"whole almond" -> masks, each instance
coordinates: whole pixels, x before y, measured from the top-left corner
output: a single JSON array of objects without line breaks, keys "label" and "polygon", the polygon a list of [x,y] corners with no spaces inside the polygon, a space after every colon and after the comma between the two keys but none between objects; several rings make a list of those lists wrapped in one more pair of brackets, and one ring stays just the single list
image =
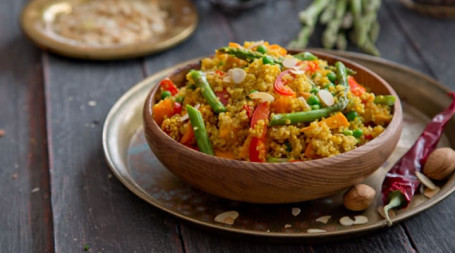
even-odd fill
[{"label": "whole almond", "polygon": [[344,194],[343,199],[344,206],[348,209],[354,211],[362,211],[368,208],[372,202],[375,197],[376,193],[374,189],[367,185],[363,184],[358,184],[352,187]]},{"label": "whole almond", "polygon": [[455,150],[447,147],[438,148],[431,153],[428,157],[423,169],[423,172],[428,178],[436,180],[441,180],[445,179],[452,174],[455,169]]}]

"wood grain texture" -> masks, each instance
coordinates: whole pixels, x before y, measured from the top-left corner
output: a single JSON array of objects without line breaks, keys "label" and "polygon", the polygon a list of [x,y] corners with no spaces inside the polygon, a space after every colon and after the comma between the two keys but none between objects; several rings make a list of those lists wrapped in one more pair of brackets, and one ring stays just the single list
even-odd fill
[{"label": "wood grain texture", "polygon": [[0,128],[5,130],[5,134],[0,140],[0,252],[52,252],[53,246],[52,220],[49,189],[49,180],[45,120],[45,106],[43,82],[41,59],[41,52],[34,48],[21,34],[17,21],[22,5],[27,1],[1,1],[0,6]]},{"label": "wood grain texture", "polygon": [[[455,31],[455,20],[440,20],[420,15],[400,5],[398,2],[387,0],[385,3],[392,14],[398,26],[407,37],[408,43],[417,52],[421,62],[425,65],[428,70],[429,74],[451,89],[455,91],[455,73],[453,70],[455,66],[455,51],[453,48],[453,43],[451,39],[444,39],[444,35],[449,31]],[[455,197],[452,195],[438,205],[415,217],[404,223],[404,228],[418,251],[423,252],[455,252],[455,243],[452,241],[455,236],[455,231],[453,227],[455,203]]]},{"label": "wood grain texture", "polygon": [[45,66],[48,109],[48,129],[51,167],[52,197],[54,220],[55,252],[77,252],[82,250],[85,244],[94,252],[143,252],[150,251],[161,252],[180,251],[181,248],[175,225],[175,219],[160,212],[136,197],[111,175],[104,159],[101,143],[102,123],[109,109],[122,93],[143,78],[140,60],[117,62],[92,62],[78,61],[47,54],[44,59]]}]

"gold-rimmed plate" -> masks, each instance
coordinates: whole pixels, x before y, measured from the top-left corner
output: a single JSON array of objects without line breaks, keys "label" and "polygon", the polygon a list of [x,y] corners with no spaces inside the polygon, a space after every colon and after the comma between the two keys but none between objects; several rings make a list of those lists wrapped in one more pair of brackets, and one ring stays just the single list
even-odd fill
[{"label": "gold-rimmed plate", "polygon": [[[99,60],[108,60],[138,57],[161,51],[176,45],[183,41],[191,35],[197,27],[198,19],[197,11],[194,5],[188,0],[175,0],[171,1],[161,0],[115,0],[115,2],[123,2],[130,3],[136,1],[145,4],[156,3],[163,16],[159,32],[147,33],[143,33],[142,37],[128,41],[99,43],[89,43],[77,37],[66,35],[70,32],[62,33],[56,28],[58,20],[57,16],[62,15],[69,15],[77,8],[84,8],[84,5],[91,3],[91,1],[83,0],[35,0],[29,2],[22,12],[21,21],[21,25],[24,32],[32,41],[40,47],[54,52],[63,55],[76,58]],[[77,30],[90,29],[95,29],[91,20],[84,18],[84,26]],[[75,28],[73,26],[70,30],[72,36]],[[136,24],[135,28],[147,25]],[[123,39],[125,36],[116,36]],[[109,0],[111,5],[113,0]],[[104,1],[98,1],[99,4]]]},{"label": "gold-rimmed plate", "polygon": [[[224,199],[194,189],[169,172],[157,159],[150,150],[145,140],[142,125],[142,113],[143,103],[148,92],[159,80],[171,72],[189,63],[186,62],[155,74],[138,84],[125,94],[112,108],[106,119],[103,130],[103,147],[107,161],[112,171],[125,186],[138,196],[158,208],[192,223],[208,228],[245,235],[282,239],[310,240],[346,237],[367,233],[387,226],[386,222],[376,211],[381,204],[379,193],[371,207],[364,212],[352,212],[345,209],[342,204],[342,192],[329,197],[312,201],[290,204],[271,205],[243,203]],[[379,192],[385,173],[406,151],[420,134],[431,116],[445,108],[450,101],[446,94],[448,90],[433,80],[408,68],[377,58],[350,53],[330,51],[330,52],[354,61],[371,69],[388,81],[395,89],[404,103],[404,123],[403,132],[399,143],[393,154],[384,165],[365,181]],[[446,197],[455,190],[455,174],[448,181],[440,185],[441,191],[430,200],[420,194],[416,195],[407,209],[400,210],[392,222],[396,223],[413,216],[434,205]],[[366,224],[347,227],[340,225],[339,220],[342,216],[366,215],[370,221]],[[240,214],[233,225],[227,225],[215,222],[214,217],[222,212],[234,210]],[[447,132],[439,145],[455,147],[455,133]],[[316,221],[316,218],[327,215],[332,216],[326,224]],[[311,228],[322,229],[326,232],[314,233],[307,232]],[[452,119],[447,128],[455,128],[455,119]],[[292,208],[298,208],[301,212],[297,215],[292,214]]]}]

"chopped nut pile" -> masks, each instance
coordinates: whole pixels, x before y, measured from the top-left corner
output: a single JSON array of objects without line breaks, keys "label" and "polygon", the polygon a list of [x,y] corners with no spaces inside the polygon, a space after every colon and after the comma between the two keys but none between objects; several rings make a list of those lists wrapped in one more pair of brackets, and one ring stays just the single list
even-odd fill
[{"label": "chopped nut pile", "polygon": [[72,6],[61,12],[55,13],[55,17],[46,21],[52,21],[47,24],[50,29],[57,34],[63,37],[93,46],[107,46],[136,43],[150,39],[154,36],[165,31],[166,27],[166,19],[168,14],[159,8],[158,1],[151,1],[135,0],[131,1],[113,0],[100,0],[96,1],[85,1],[81,4]]}]

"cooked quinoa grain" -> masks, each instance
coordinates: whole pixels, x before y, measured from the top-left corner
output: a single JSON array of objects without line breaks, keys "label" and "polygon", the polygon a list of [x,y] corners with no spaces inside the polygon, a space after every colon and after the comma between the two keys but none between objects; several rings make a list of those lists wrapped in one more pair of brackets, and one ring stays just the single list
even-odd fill
[{"label": "cooked quinoa grain", "polygon": [[[169,85],[165,78],[161,84],[161,92],[168,91],[175,93],[154,105],[154,116],[156,121],[169,136],[185,145],[194,148],[200,143],[192,131],[186,110],[186,105],[190,105],[199,109],[207,134],[207,138],[216,155],[224,158],[259,162],[304,161],[334,156],[354,149],[374,139],[383,132],[392,118],[391,105],[375,104],[375,94],[369,92],[368,84],[360,84],[355,80],[355,76],[346,76],[347,83],[332,83],[329,74],[346,75],[338,69],[344,67],[341,63],[333,67],[321,58],[309,61],[301,60],[296,56],[289,55],[284,48],[264,42],[246,42],[242,45],[230,42],[228,47],[218,49],[214,57],[202,59],[200,70],[192,70],[188,75],[185,83]],[[331,101],[328,105],[317,99],[320,90],[324,90],[325,99]],[[262,59],[266,55],[272,57],[274,65]],[[260,46],[267,49],[266,54],[256,49]],[[310,114],[319,115],[307,120]],[[158,91],[157,100],[162,95]]]}]

